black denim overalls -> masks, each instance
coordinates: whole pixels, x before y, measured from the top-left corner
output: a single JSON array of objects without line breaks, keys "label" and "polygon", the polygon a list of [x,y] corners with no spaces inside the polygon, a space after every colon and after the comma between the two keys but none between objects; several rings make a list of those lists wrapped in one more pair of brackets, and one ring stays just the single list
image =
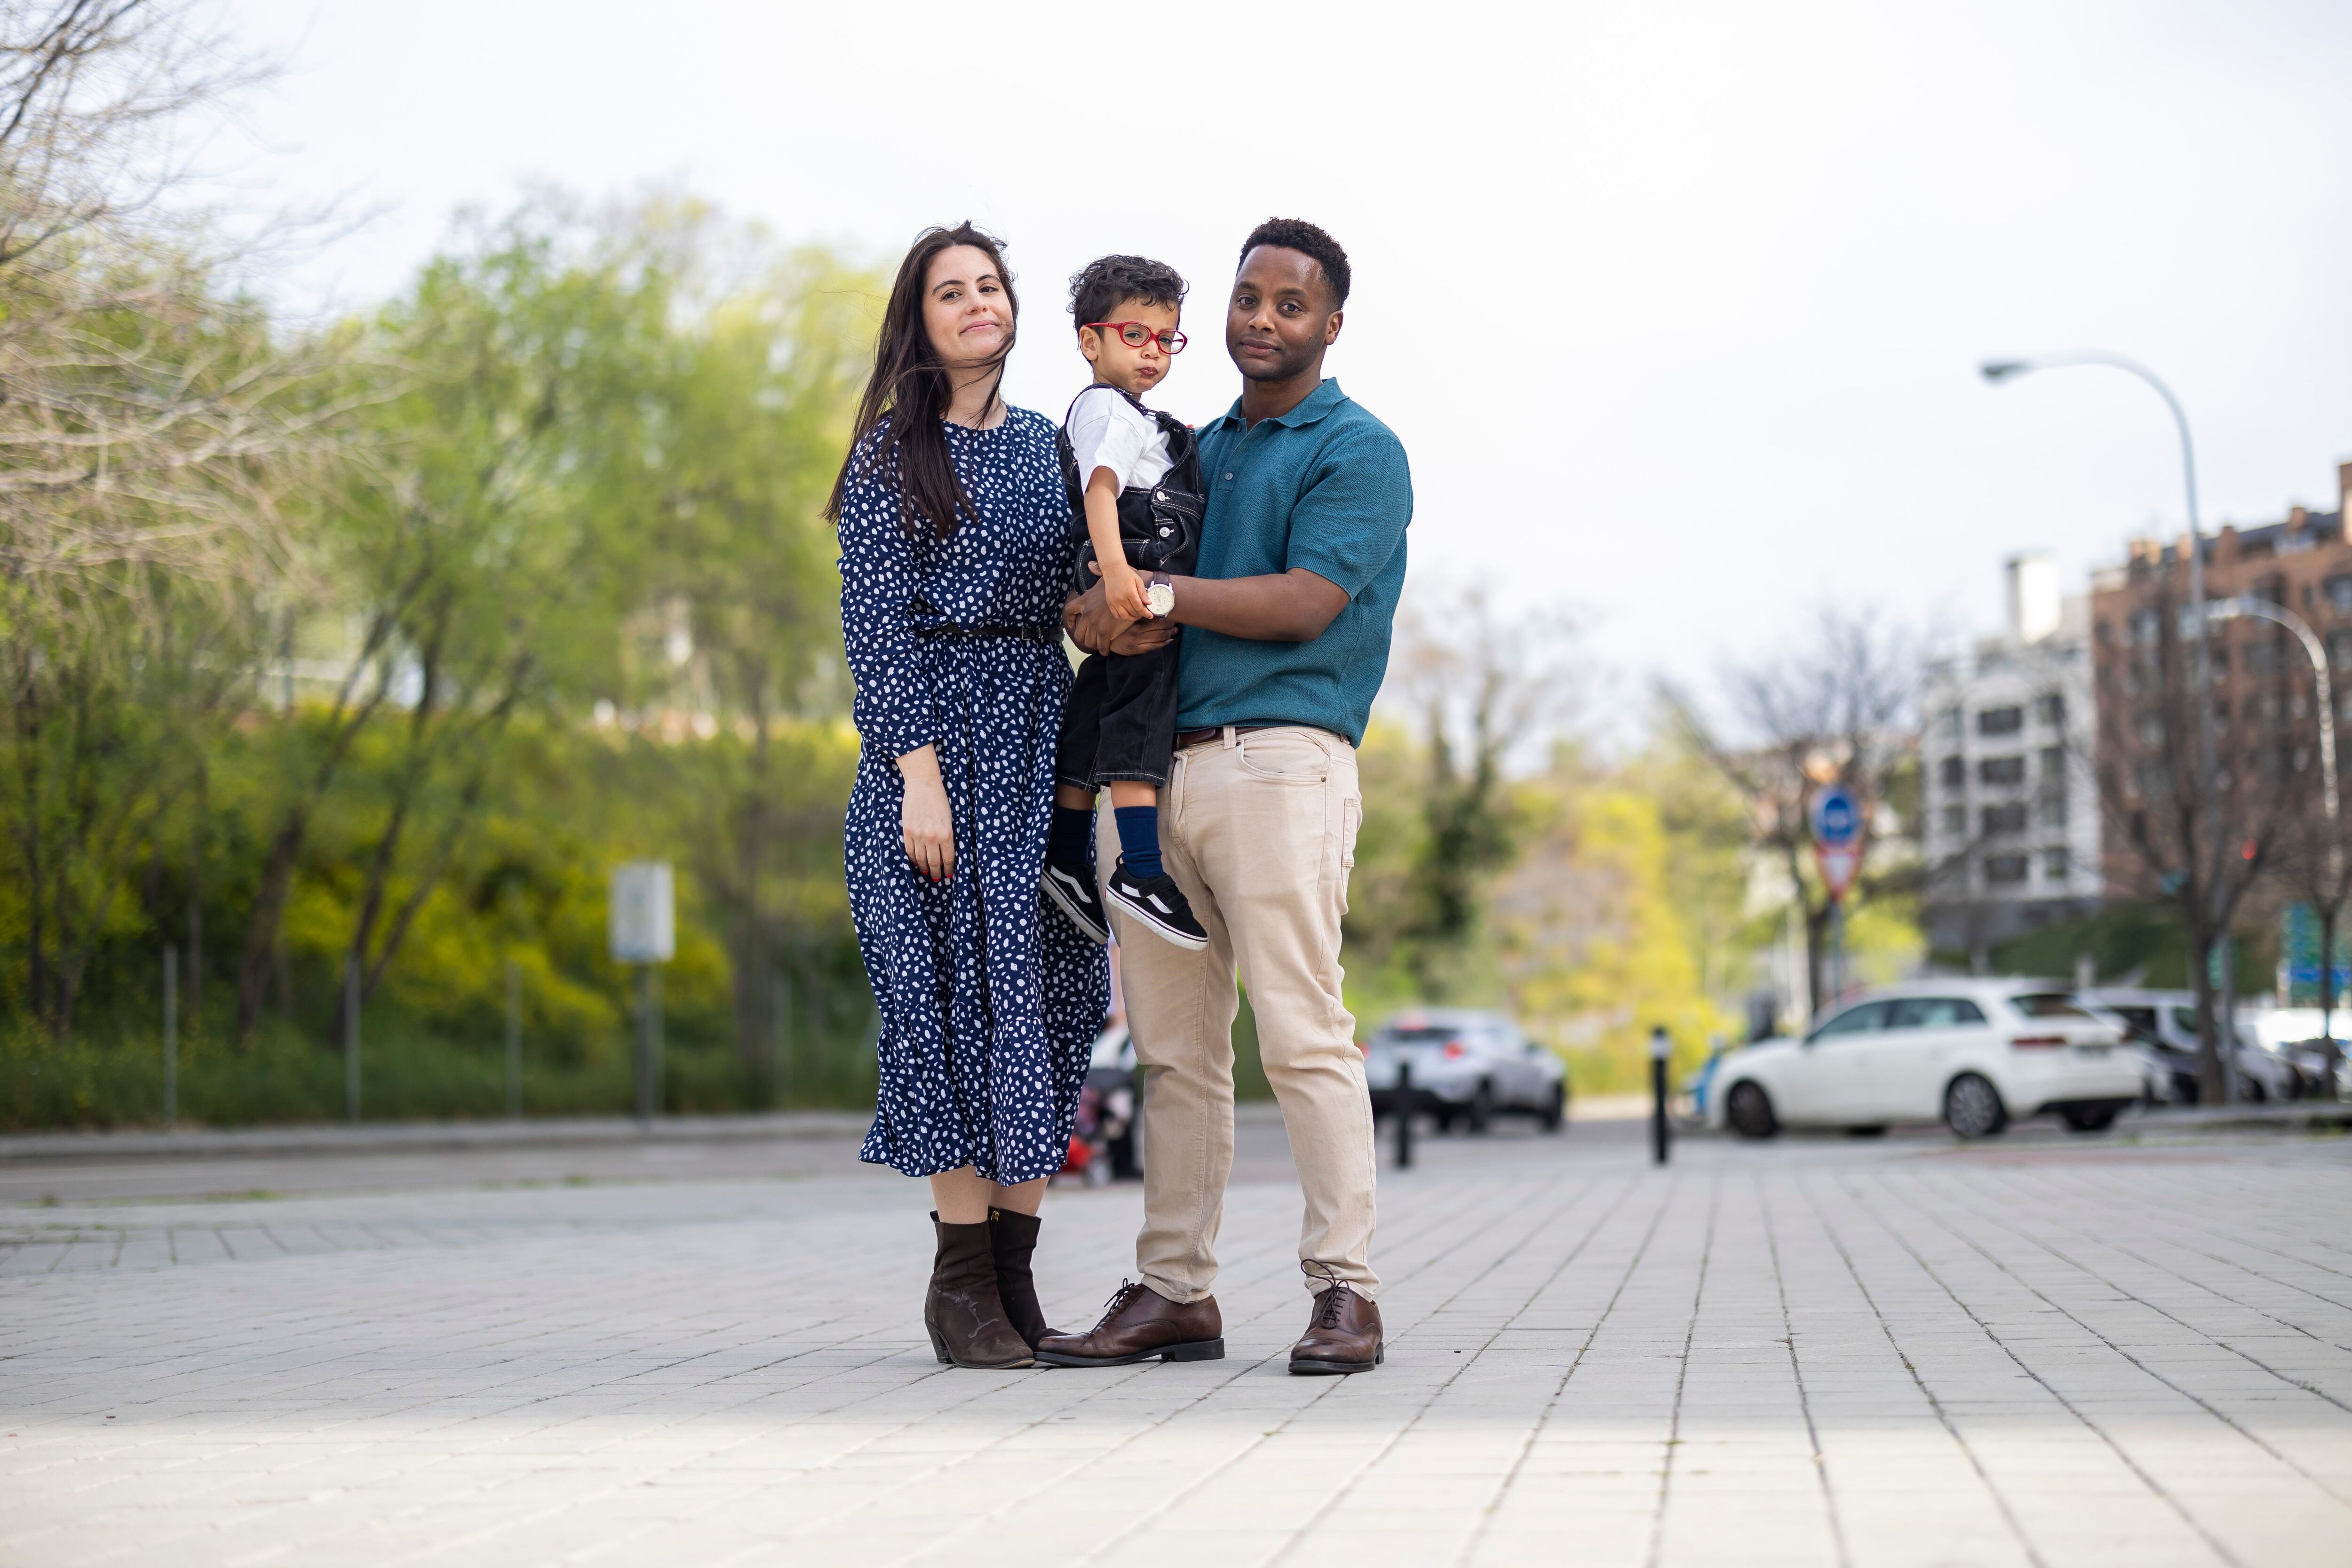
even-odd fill
[{"label": "black denim overalls", "polygon": [[[1161,648],[1139,655],[1089,655],[1080,665],[1066,711],[1056,752],[1057,781],[1090,790],[1118,780],[1165,784],[1171,762],[1179,644],[1173,641]],[[1122,389],[1111,388],[1157,425],[1167,438],[1173,465],[1158,484],[1123,489],[1118,502],[1120,537],[1128,563],[1139,572],[1190,575],[1196,563],[1205,491],[1193,432],[1174,416],[1147,407]],[[1101,582],[1090,567],[1096,553],[1086,529],[1083,477],[1066,432],[1067,415],[1056,444],[1072,512],[1074,592],[1082,594]]]}]

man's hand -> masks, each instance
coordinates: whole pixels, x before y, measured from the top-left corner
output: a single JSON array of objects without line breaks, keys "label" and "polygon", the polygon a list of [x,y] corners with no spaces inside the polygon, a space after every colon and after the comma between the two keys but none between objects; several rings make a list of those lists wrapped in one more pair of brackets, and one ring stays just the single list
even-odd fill
[{"label": "man's hand", "polygon": [[1136,624],[1110,608],[1103,584],[1098,582],[1085,594],[1069,599],[1065,605],[1064,626],[1074,642],[1087,653],[1109,653],[1121,634]]},{"label": "man's hand", "polygon": [[1163,619],[1148,619],[1130,624],[1113,642],[1110,651],[1116,655],[1129,656],[1156,650],[1172,642],[1177,635],[1177,626]]},{"label": "man's hand", "polygon": [[1098,584],[1085,595],[1066,598],[1063,614],[1064,629],[1086,653],[1130,655],[1151,651],[1168,645],[1177,636],[1177,626],[1166,619],[1127,620],[1109,609],[1103,587]]}]

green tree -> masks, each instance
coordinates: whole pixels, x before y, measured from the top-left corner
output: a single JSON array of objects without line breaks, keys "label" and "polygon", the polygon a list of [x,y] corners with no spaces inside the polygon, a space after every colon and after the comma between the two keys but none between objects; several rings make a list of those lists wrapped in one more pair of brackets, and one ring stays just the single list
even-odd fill
[{"label": "green tree", "polygon": [[[1514,760],[1539,760],[1580,692],[1571,672],[1572,627],[1563,616],[1544,610],[1514,616],[1498,612],[1481,590],[1438,595],[1430,607],[1402,616],[1391,679],[1419,732],[1410,741],[1384,735],[1363,762],[1367,815],[1360,837],[1358,866],[1377,896],[1353,898],[1346,930],[1349,942],[1378,965],[1396,965],[1421,1001],[1453,1000],[1475,984],[1476,956],[1491,879],[1512,862],[1517,848],[1517,805],[1507,770]],[[1412,800],[1412,820],[1397,820],[1395,801]]]},{"label": "green tree", "polygon": [[646,661],[628,695],[641,708],[687,712],[732,740],[700,795],[690,837],[692,864],[721,916],[733,972],[735,1038],[741,1067],[759,1077],[781,1026],[782,976],[813,984],[814,951],[839,914],[838,800],[807,801],[792,784],[813,762],[791,722],[832,719],[844,710],[833,531],[821,516],[866,369],[885,282],[818,249],[774,255],[756,230],[727,236],[709,211],[681,205],[647,215],[674,249],[689,256],[749,255],[755,263],[739,282],[683,267],[680,279],[696,308],[661,392],[661,458],[645,528],[623,553],[644,615],[655,612],[688,635],[676,647],[688,657]]},{"label": "green tree", "polygon": [[646,446],[669,353],[671,283],[637,246],[584,241],[568,214],[529,205],[496,226],[470,226],[464,247],[428,262],[415,285],[373,324],[368,464],[317,506],[315,595],[299,613],[362,627],[323,721],[287,711],[278,811],[240,963],[236,1035],[245,1038],[257,1022],[288,900],[320,805],[337,785],[357,735],[395,712],[399,758],[379,784],[381,816],[368,847],[344,963],[357,969],[361,999],[373,995],[486,800],[500,733],[525,704],[573,699],[611,667],[614,633],[606,557],[647,504],[652,479]]}]

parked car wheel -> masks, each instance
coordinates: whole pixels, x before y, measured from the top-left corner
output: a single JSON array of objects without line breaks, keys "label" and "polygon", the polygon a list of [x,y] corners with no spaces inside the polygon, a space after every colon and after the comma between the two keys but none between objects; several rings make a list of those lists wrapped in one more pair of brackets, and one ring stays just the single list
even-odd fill
[{"label": "parked car wheel", "polygon": [[1732,1088],[1726,1103],[1726,1115],[1734,1130],[1746,1139],[1771,1138],[1779,1130],[1777,1118],[1769,1096],[1761,1087],[1751,1081],[1742,1081]]},{"label": "parked car wheel", "polygon": [[1560,1131],[1566,1122],[1567,1091],[1564,1083],[1553,1086],[1549,1099],[1540,1114],[1540,1126],[1546,1133],[1555,1133]]},{"label": "parked car wheel", "polygon": [[1888,1130],[1885,1124],[1851,1126],[1843,1130],[1847,1136],[1857,1138],[1874,1138],[1885,1136]]},{"label": "parked car wheel", "polygon": [[2087,1107],[2067,1106],[2061,1108],[2061,1116],[2069,1130],[2077,1132],[2095,1132],[2105,1131],[2113,1125],[2119,1113],[2118,1108],[2111,1106]]},{"label": "parked car wheel", "polygon": [[1948,1086],[1944,1098],[1944,1119],[1950,1131],[1959,1138],[1970,1140],[1998,1134],[2007,1125],[2008,1114],[1994,1084],[1980,1075],[1972,1072],[1960,1074]]},{"label": "parked car wheel", "polygon": [[1495,1104],[1493,1087],[1490,1081],[1483,1080],[1478,1084],[1466,1111],[1466,1130],[1473,1134],[1486,1134],[1490,1129]]}]

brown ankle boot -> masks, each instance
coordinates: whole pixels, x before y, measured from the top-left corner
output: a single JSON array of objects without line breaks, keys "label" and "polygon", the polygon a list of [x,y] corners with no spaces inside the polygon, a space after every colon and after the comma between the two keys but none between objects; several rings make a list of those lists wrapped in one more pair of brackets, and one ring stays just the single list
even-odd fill
[{"label": "brown ankle boot", "polygon": [[939,1361],[961,1367],[989,1370],[1018,1369],[1034,1364],[1031,1350],[1008,1321],[997,1289],[989,1225],[955,1225],[940,1222],[933,1213],[939,1246],[924,1310],[925,1323]]},{"label": "brown ankle boot", "polygon": [[1040,1217],[998,1208],[990,1209],[990,1227],[998,1294],[1010,1324],[1034,1352],[1043,1339],[1053,1332],[1044,1318],[1035,1291],[1031,1262],[1040,1230]]}]

